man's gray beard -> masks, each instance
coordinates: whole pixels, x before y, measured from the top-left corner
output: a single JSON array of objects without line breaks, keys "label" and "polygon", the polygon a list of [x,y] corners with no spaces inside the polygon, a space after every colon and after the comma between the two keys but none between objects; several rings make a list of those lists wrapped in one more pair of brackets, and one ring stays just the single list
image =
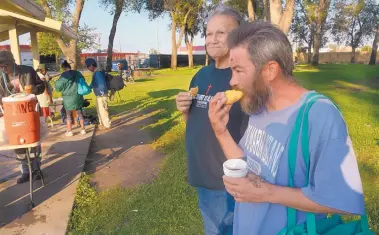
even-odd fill
[{"label": "man's gray beard", "polygon": [[259,78],[254,82],[253,86],[253,90],[250,97],[244,97],[241,101],[241,103],[242,111],[249,115],[253,115],[254,114],[256,115],[261,113],[266,110],[266,106],[268,102],[272,96],[272,89],[270,86],[266,86],[263,82],[263,81],[258,80],[261,78]]}]

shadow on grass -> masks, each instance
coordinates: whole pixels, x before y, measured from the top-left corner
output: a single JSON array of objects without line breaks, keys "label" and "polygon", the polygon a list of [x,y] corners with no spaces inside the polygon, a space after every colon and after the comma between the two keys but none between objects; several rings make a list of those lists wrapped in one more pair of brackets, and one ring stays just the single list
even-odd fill
[{"label": "shadow on grass", "polygon": [[140,83],[153,81],[156,79],[151,77],[150,77],[148,78],[143,78],[137,79],[136,78],[135,83]]},{"label": "shadow on grass", "polygon": [[[68,234],[148,234],[153,231],[157,234],[199,234],[202,230],[202,226],[196,200],[195,191],[185,183],[186,177],[186,165],[185,156],[181,151],[184,147],[184,139],[181,128],[178,124],[180,115],[176,108],[175,100],[172,96],[176,95],[180,90],[175,88],[148,93],[148,98],[143,98],[126,103],[111,107],[111,111],[114,115],[117,126],[112,130],[100,135],[100,142],[109,142],[109,148],[117,149],[109,156],[93,159],[98,162],[91,162],[91,164],[97,164],[101,167],[106,167],[110,160],[116,158],[131,146],[136,145],[141,141],[137,135],[132,133],[137,129],[141,128],[148,132],[152,138],[152,142],[158,140],[168,132],[172,135],[169,139],[165,136],[163,141],[167,141],[167,147],[174,150],[166,156],[158,177],[154,179],[152,184],[145,184],[126,189],[118,188],[103,192],[98,195],[98,199],[82,207],[77,206],[73,212],[74,216],[70,222],[70,230]],[[115,133],[123,133],[125,139],[115,139]],[[118,144],[122,141],[129,142],[122,147]],[[92,151],[101,151],[95,147]],[[130,140],[127,136],[134,136]]]},{"label": "shadow on grass", "polygon": [[[148,144],[153,142],[161,137],[173,127],[178,124],[177,120],[180,115],[176,109],[175,98],[170,98],[181,90],[175,89],[169,89],[160,91],[147,93],[151,98],[143,98],[118,105],[110,106],[109,109],[110,113],[113,117],[112,129],[104,133],[98,134],[95,139],[99,139],[102,142],[107,142],[106,149],[118,149],[109,155],[99,154],[95,157],[96,165],[103,166],[130,148],[143,142]],[[149,140],[139,138],[137,133],[134,134],[135,138],[131,138],[134,132],[142,130],[142,129],[148,131],[151,139]],[[97,147],[96,143],[91,143],[91,150],[92,154],[96,154],[105,146]],[[85,170],[94,173],[94,171],[90,169]],[[122,140],[119,136],[123,136]]]}]

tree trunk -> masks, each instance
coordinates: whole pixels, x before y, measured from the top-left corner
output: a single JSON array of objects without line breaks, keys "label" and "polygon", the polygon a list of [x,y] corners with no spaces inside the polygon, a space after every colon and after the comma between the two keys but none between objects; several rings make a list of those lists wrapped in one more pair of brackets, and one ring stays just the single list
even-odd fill
[{"label": "tree trunk", "polygon": [[113,21],[112,27],[109,35],[109,39],[107,51],[106,70],[106,71],[110,72],[112,68],[113,47],[114,40],[116,32],[118,21],[122,12],[123,8],[124,1],[123,0],[119,0],[114,4],[116,4],[115,8],[116,8],[114,16]]},{"label": "tree trunk", "polygon": [[191,11],[192,10],[188,10],[180,27],[179,39],[177,43],[176,40],[176,31],[177,25],[174,19],[177,13],[172,11],[170,14],[171,14],[172,23],[171,28],[171,33],[172,47],[171,64],[171,68],[172,70],[176,70],[177,68],[177,51],[180,46],[182,42],[185,31],[185,26],[187,22],[188,17]]},{"label": "tree trunk", "polygon": [[[171,56],[171,68],[172,70],[176,70],[177,68],[177,55],[176,38],[176,23],[173,19],[172,21],[171,32],[172,51]],[[174,19],[174,17],[171,18]]]},{"label": "tree trunk", "polygon": [[353,63],[353,65],[356,61],[356,48],[354,47],[352,47],[352,52],[351,63]]},{"label": "tree trunk", "polygon": [[379,24],[378,24],[375,37],[373,43],[372,47],[372,51],[369,64],[371,65],[375,65],[376,63],[376,59],[378,46],[379,40]]},{"label": "tree trunk", "polygon": [[253,3],[253,0],[247,0],[247,4],[248,12],[249,21],[252,22],[255,20],[255,15]]},{"label": "tree trunk", "polygon": [[282,15],[279,26],[280,26],[280,29],[287,35],[289,32],[291,23],[292,23],[294,12],[295,4],[295,0],[287,0],[284,13]]},{"label": "tree trunk", "polygon": [[312,60],[312,50],[311,52],[312,46],[312,41],[313,40],[309,39],[308,46],[308,64],[311,64]]},{"label": "tree trunk", "polygon": [[[71,63],[72,69],[77,69],[77,55],[76,57],[77,51],[77,39],[71,39],[68,45],[66,45],[62,38],[60,36],[56,36],[56,40],[59,46],[64,54],[68,60],[71,60]],[[71,28],[77,36],[78,32],[79,23],[84,5],[85,0],[76,0],[74,16],[73,17]],[[51,17],[51,13],[50,11],[50,15]],[[48,8],[48,4],[47,7],[45,8]]]},{"label": "tree trunk", "polygon": [[277,25],[286,35],[288,34],[293,17],[295,2],[295,0],[287,0],[284,12],[283,13],[282,2],[281,0],[270,0],[269,8],[270,12],[270,18],[272,23]]},{"label": "tree trunk", "polygon": [[319,50],[321,45],[322,35],[322,28],[325,21],[327,17],[327,12],[329,8],[330,4],[330,0],[320,0],[319,5],[317,8],[316,17],[316,22],[315,26],[316,28],[314,34],[313,48],[314,48],[313,52],[312,65],[318,65],[319,63]]},{"label": "tree trunk", "polygon": [[270,0],[263,0],[264,2],[264,20],[267,21],[271,21],[270,12]]},{"label": "tree trunk", "polygon": [[[194,65],[193,60],[193,36],[190,32],[186,32],[185,35],[185,41],[188,54],[188,64],[189,68],[193,68]],[[189,38],[190,36],[190,40]]]},{"label": "tree trunk", "polygon": [[[73,69],[77,69],[77,55],[76,57],[77,51],[77,39],[71,39],[67,45],[60,36],[56,36],[56,40],[60,48],[68,61],[71,61],[71,65]],[[85,1],[86,0],[76,0],[74,16],[73,16],[71,28],[76,35],[77,35],[78,31],[79,23],[84,5]],[[52,18],[51,10],[46,0],[41,0],[41,3],[43,7],[46,12],[47,16]]]},{"label": "tree trunk", "polygon": [[314,35],[313,46],[313,52],[312,61],[312,65],[317,66],[319,63],[319,50],[321,42],[321,28],[316,26],[317,27]]},{"label": "tree trunk", "polygon": [[281,0],[270,0],[270,9],[269,7],[270,13],[270,19],[273,24],[279,25],[282,15],[282,4]]},{"label": "tree trunk", "polygon": [[193,40],[190,40],[192,41],[186,43],[188,54],[188,56],[189,68],[193,68],[194,64],[193,59]]}]

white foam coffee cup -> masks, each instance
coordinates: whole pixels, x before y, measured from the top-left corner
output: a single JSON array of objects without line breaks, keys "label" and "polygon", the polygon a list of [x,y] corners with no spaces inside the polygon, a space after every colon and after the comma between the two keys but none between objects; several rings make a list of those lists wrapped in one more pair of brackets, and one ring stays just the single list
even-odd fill
[{"label": "white foam coffee cup", "polygon": [[223,170],[225,175],[231,177],[239,178],[242,177],[246,177],[248,172],[247,164],[244,160],[240,159],[229,159],[223,163]]}]

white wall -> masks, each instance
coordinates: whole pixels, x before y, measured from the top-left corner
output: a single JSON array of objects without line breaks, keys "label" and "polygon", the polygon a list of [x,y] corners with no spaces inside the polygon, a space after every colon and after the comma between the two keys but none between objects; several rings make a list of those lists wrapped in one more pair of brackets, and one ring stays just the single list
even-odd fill
[{"label": "white wall", "polygon": [[33,68],[33,61],[32,52],[21,52],[21,64],[23,65],[32,66]]}]

